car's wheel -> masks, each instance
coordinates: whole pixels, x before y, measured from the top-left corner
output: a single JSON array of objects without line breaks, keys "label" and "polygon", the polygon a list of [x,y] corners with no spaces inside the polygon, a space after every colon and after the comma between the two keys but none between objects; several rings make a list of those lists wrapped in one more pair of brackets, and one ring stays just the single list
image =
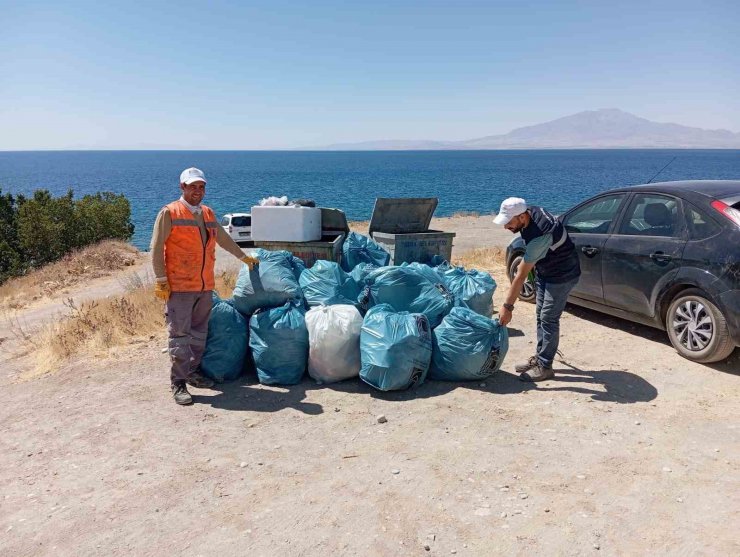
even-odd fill
[{"label": "car's wheel", "polygon": [[[523,284],[522,289],[519,295],[519,299],[526,302],[534,302],[536,295],[533,272],[531,272]],[[509,266],[508,273],[510,282],[512,282],[515,276],[520,263],[523,261],[522,255],[516,255],[512,260]]]},{"label": "car's wheel", "polygon": [[682,292],[673,300],[668,309],[665,323],[669,338],[673,346],[681,355],[690,360],[700,363],[710,363],[722,360],[729,356],[735,348],[724,317],[719,310],[706,296],[700,289],[690,289]]}]

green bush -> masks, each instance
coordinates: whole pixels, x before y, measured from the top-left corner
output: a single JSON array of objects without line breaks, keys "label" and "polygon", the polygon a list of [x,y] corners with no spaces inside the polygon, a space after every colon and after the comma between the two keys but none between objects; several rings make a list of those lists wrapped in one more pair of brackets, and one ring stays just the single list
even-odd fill
[{"label": "green bush", "polygon": [[31,198],[20,196],[15,198],[10,194],[3,194],[0,189],[0,283],[11,277],[25,273],[29,268],[37,267],[57,260],[73,250],[108,239],[130,240],[135,229],[130,220],[130,203],[126,197],[108,192],[97,193],[75,200],[72,189],[65,196],[53,197],[48,190],[37,190]]}]

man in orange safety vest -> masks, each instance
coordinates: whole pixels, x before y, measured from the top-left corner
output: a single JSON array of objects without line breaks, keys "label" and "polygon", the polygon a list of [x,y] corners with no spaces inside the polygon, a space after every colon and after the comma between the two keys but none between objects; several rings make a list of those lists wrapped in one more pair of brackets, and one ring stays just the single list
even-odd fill
[{"label": "man in orange safety vest", "polygon": [[212,292],[215,287],[214,273],[216,244],[245,263],[251,268],[258,263],[257,259],[245,255],[237,244],[218,223],[212,209],[200,203],[205,195],[206,180],[202,171],[196,168],[188,168],[180,174],[181,197],[161,209],[155,222],[151,245],[152,263],[156,280],[154,290],[155,295],[166,303],[165,314],[169,337],[168,349],[172,364],[170,376],[172,393],[176,403],[182,405],[192,404],[193,400],[185,384],[198,388],[212,388],[215,382],[200,373],[199,367],[205,348],[209,318],[212,306]]}]

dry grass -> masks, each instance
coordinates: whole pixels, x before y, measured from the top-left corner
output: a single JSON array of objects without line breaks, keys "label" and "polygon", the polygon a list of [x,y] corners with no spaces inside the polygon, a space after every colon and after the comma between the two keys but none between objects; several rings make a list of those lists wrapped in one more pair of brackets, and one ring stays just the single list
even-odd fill
[{"label": "dry grass", "polygon": [[[113,348],[153,340],[158,336],[164,336],[165,328],[162,302],[153,295],[151,284],[143,282],[137,275],[132,275],[123,294],[78,304],[69,298],[64,304],[69,310],[66,316],[44,327],[38,334],[28,338],[37,361],[36,370],[30,375],[36,375],[53,371],[70,359],[80,357],[106,357]],[[216,290],[221,297],[230,297],[237,276],[232,273],[223,273],[217,277]]]},{"label": "dry grass", "polygon": [[498,274],[505,273],[505,268],[506,264],[505,257],[505,249],[500,247],[487,247],[485,248],[476,248],[462,253],[461,255],[454,257],[452,263],[455,265],[462,266],[468,269],[476,269]]},{"label": "dry grass", "polygon": [[39,299],[57,294],[72,286],[98,278],[112,275],[122,269],[135,265],[142,257],[141,253],[132,245],[119,241],[110,240],[99,243],[69,254],[59,261],[31,271],[27,275],[9,280],[0,286],[0,306],[9,309],[20,309]]}]

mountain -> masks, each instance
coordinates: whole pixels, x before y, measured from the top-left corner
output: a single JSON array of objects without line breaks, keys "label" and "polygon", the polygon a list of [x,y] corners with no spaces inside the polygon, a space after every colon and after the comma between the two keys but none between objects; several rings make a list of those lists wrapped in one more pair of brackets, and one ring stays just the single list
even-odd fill
[{"label": "mountain", "polygon": [[725,130],[709,130],[670,123],[654,122],[617,109],[603,109],[592,111],[585,111],[540,124],[518,128],[506,134],[489,136],[461,141],[445,141],[385,140],[337,144],[320,148],[326,150],[453,150],[476,149],[565,149],[588,148],[715,148],[740,149],[740,134]]}]

